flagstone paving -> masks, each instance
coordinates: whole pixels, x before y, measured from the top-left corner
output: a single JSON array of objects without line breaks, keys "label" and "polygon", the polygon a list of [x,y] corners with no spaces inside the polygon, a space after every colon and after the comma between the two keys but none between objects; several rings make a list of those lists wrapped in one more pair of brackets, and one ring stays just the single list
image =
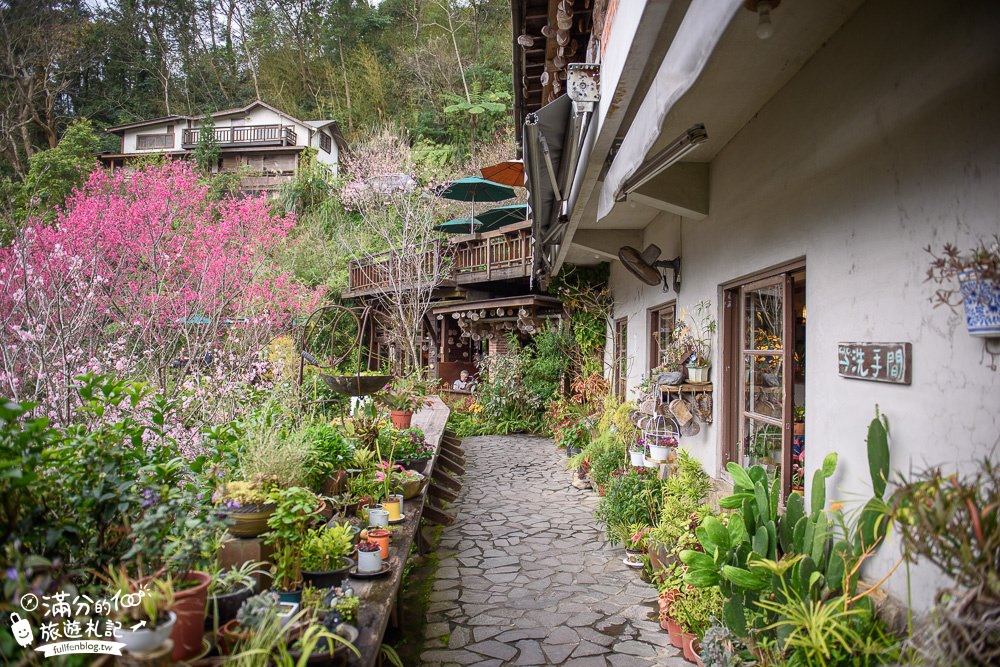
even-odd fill
[{"label": "flagstone paving", "polygon": [[656,590],[623,565],[624,550],[610,546],[591,515],[598,501],[595,493],[572,488],[564,457],[549,439],[526,436],[467,438],[463,444],[466,455],[464,488],[451,510],[457,515],[456,522],[443,531],[439,547],[440,562],[428,608],[422,664],[432,666],[566,665],[572,667],[626,667],[651,665],[688,666],[657,622]]}]

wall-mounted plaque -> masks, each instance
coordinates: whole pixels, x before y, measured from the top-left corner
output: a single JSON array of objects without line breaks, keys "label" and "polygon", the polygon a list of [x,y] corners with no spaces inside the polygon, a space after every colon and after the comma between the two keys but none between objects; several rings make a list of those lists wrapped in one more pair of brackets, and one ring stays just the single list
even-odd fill
[{"label": "wall-mounted plaque", "polygon": [[911,378],[912,344],[904,342],[840,342],[838,346],[838,370],[840,375],[847,378],[910,385]]}]

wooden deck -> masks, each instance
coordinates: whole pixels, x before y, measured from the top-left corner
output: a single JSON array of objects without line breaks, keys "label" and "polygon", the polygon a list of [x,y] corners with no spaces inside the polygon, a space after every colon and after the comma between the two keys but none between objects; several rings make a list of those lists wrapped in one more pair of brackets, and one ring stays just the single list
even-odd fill
[{"label": "wooden deck", "polygon": [[[412,545],[417,536],[431,485],[429,483],[423,494],[413,499],[404,501],[403,511],[406,519],[392,531],[389,561],[391,572],[382,578],[367,580],[350,578],[350,583],[361,600],[357,625],[360,635],[356,645],[360,653],[360,658],[351,654],[348,664],[354,667],[371,667],[376,664],[382,639],[394,610],[402,581],[402,573]],[[413,416],[412,426],[423,430],[428,442],[435,446],[435,454],[428,464],[424,474],[430,477],[436,466],[441,452],[445,429],[450,410],[439,398],[433,397],[433,403]]]},{"label": "wooden deck", "polygon": [[[532,261],[532,242],[529,223],[520,223],[509,230],[457,238],[451,241],[437,241],[435,251],[444,252],[450,260],[450,267],[445,286],[462,285],[530,277]],[[387,273],[390,253],[384,253],[367,260],[351,261],[349,268],[349,284],[343,295],[348,298],[375,294],[390,284]]]}]

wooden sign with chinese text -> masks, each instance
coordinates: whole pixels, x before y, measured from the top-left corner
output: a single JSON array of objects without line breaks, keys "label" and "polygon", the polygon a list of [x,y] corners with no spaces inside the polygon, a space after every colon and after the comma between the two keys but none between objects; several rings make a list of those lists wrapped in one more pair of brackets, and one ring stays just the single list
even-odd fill
[{"label": "wooden sign with chinese text", "polygon": [[912,344],[903,342],[840,342],[838,346],[838,370],[840,375],[847,378],[910,385],[911,378]]}]

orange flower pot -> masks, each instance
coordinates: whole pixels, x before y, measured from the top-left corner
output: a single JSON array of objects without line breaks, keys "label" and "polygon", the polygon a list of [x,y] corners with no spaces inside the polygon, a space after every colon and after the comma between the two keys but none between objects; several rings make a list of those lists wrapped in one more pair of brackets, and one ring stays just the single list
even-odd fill
[{"label": "orange flower pot", "polygon": [[389,530],[378,528],[376,529],[370,529],[367,536],[369,541],[377,543],[379,545],[383,561],[387,560],[389,556],[389,547],[390,535]]},{"label": "orange flower pot", "polygon": [[390,415],[391,421],[393,426],[398,429],[405,429],[410,427],[413,413],[412,411],[403,411],[391,410]]}]

